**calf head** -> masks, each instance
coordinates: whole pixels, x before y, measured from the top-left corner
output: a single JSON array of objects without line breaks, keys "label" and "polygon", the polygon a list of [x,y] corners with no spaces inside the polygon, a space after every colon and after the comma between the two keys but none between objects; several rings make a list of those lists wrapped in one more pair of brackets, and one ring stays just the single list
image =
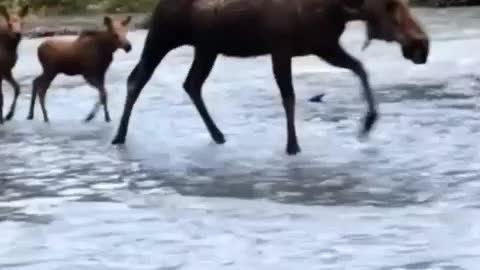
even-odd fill
[{"label": "calf head", "polygon": [[6,7],[2,5],[1,7],[0,5],[0,13],[4,18],[6,23],[5,28],[9,31],[17,36],[20,36],[22,31],[24,22],[23,23],[23,18],[28,14],[29,10],[29,6],[27,5],[23,6],[17,14],[11,14],[7,11]]},{"label": "calf head", "polygon": [[366,21],[367,29],[367,41],[365,42],[364,49],[368,46],[373,39],[383,40],[389,42],[396,42],[400,44],[403,56],[416,64],[426,64],[429,53],[429,37],[417,20],[410,11],[408,0],[345,0],[343,1],[357,3],[357,5],[348,4],[350,10],[355,9],[361,15],[360,18]]},{"label": "calf head", "polygon": [[132,47],[130,42],[127,38],[128,28],[131,20],[131,16],[129,16],[123,20],[121,21],[115,21],[108,16],[104,16],[104,23],[107,28],[108,32],[111,34],[115,44],[117,48],[119,48],[124,49],[127,53],[131,51]]}]

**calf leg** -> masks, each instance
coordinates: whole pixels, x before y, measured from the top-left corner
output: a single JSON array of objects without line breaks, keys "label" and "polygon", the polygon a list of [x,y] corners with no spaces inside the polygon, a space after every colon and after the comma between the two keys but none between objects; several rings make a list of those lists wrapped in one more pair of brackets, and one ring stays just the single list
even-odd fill
[{"label": "calf leg", "polygon": [[281,94],[283,105],[286,114],[287,130],[287,145],[286,150],[287,154],[292,155],[298,154],[301,150],[298,144],[296,133],[295,122],[295,95],[292,81],[291,64],[291,58],[289,55],[281,53],[272,54],[273,73]]},{"label": "calf leg", "polygon": [[99,99],[95,104],[93,108],[89,114],[87,116],[84,121],[85,122],[89,122],[95,118],[96,114],[100,108],[100,106],[103,106],[104,110],[105,122],[111,122],[111,119],[107,105],[108,96],[105,88],[98,88],[99,94]]},{"label": "calf leg", "polygon": [[94,106],[92,110],[87,116],[84,121],[89,122],[95,118],[96,114],[100,108],[101,104],[103,106],[104,110],[105,121],[110,122],[111,120],[107,104],[108,99],[108,95],[104,85],[104,79],[103,75],[102,77],[98,79],[94,79],[89,77],[85,77],[86,80],[99,91],[99,99]]},{"label": "calf leg", "polygon": [[34,110],[36,97],[38,94],[40,101],[40,103],[44,119],[45,122],[49,122],[48,115],[48,114],[45,107],[45,99],[46,93],[49,87],[56,76],[56,74],[52,75],[50,75],[47,73],[43,73],[43,74],[36,78],[33,82],[31,100],[29,113],[27,119],[31,121],[34,117]]},{"label": "calf leg", "polygon": [[224,135],[222,133],[218,128],[210,116],[208,111],[205,105],[201,94],[203,85],[214,65],[217,55],[216,53],[203,52],[196,48],[193,62],[183,86],[191,99],[204,122],[212,138],[217,144],[221,144],[225,143]]},{"label": "calf leg", "polygon": [[349,54],[338,44],[336,47],[331,49],[328,54],[324,54],[318,55],[322,58],[329,63],[335,66],[348,69],[358,76],[362,84],[363,96],[367,103],[368,108],[367,112],[365,116],[363,128],[358,136],[362,137],[366,137],[369,133],[378,118],[377,107],[368,79],[368,75],[363,66],[362,63]]},{"label": "calf leg", "polygon": [[34,111],[35,103],[37,95],[37,91],[40,78],[41,77],[37,77],[33,82],[31,97],[29,112],[28,117],[27,115],[27,120],[33,120],[34,116]]},{"label": "calf leg", "polygon": [[14,97],[11,105],[10,110],[5,119],[8,121],[12,119],[14,115],[18,98],[20,94],[20,87],[19,85],[13,77],[11,73],[12,72],[10,72],[5,75],[5,79],[9,82],[12,87],[14,91]]}]

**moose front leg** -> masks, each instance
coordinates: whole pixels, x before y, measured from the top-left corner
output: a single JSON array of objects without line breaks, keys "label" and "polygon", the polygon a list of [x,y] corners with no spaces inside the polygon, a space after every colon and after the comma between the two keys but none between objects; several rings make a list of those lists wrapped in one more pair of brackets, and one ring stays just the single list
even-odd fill
[{"label": "moose front leg", "polygon": [[370,86],[367,72],[365,70],[361,62],[349,54],[338,44],[336,47],[329,50],[328,53],[319,54],[319,56],[330,64],[341,68],[345,68],[350,70],[359,77],[362,84],[363,96],[367,103],[367,112],[365,116],[363,128],[359,135],[361,139],[367,137],[372,128],[376,122],[377,118],[378,118],[377,105]]}]

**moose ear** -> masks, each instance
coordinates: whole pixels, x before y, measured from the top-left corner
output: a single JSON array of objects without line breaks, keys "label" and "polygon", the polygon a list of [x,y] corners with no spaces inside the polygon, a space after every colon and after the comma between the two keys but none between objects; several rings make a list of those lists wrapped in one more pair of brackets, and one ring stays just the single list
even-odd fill
[{"label": "moose ear", "polygon": [[21,17],[24,17],[28,15],[29,11],[29,5],[24,5],[26,6],[23,6],[19,13],[20,18]]},{"label": "moose ear", "polygon": [[126,19],[122,21],[122,25],[125,26],[129,25],[129,24],[131,21],[132,17],[131,16],[127,16],[127,18],[124,18]]},{"label": "moose ear", "polygon": [[107,28],[111,30],[112,28],[112,20],[109,16],[105,16],[104,19],[104,24]]},{"label": "moose ear", "polygon": [[104,25],[109,26],[113,25],[112,24],[112,20],[109,16],[105,16],[104,19]]},{"label": "moose ear", "polygon": [[0,5],[0,15],[2,15],[5,19],[9,20],[9,14],[5,6],[4,5]]}]

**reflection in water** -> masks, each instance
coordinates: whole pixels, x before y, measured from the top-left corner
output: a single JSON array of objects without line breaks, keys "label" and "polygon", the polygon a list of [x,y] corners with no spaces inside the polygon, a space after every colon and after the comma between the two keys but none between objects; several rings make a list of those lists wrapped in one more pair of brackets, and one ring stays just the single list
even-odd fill
[{"label": "reflection in water", "polygon": [[[470,8],[443,11],[418,10],[433,35],[432,59],[427,66],[415,66],[403,60],[397,46],[377,42],[367,52],[359,52],[364,29],[355,23],[344,37],[345,45],[369,67],[382,118],[369,141],[361,143],[355,138],[365,109],[357,80],[347,72],[329,66],[315,58],[296,58],[294,68],[298,101],[297,124],[302,154],[295,157],[285,155],[285,119],[278,92],[272,78],[269,58],[263,57],[247,60],[220,58],[205,86],[204,97],[214,119],[227,136],[227,143],[221,147],[212,143],[200,118],[181,86],[191,61],[192,48],[181,48],[167,57],[143,92],[132,117],[127,145],[116,147],[109,145],[118,123],[107,124],[101,119],[85,125],[82,120],[97,98],[97,93],[78,78],[60,77],[54,82],[48,99],[51,123],[44,124],[38,110],[34,121],[24,120],[28,107],[31,80],[39,73],[35,50],[41,39],[22,42],[22,55],[16,71],[23,90],[16,119],[0,128],[0,269],[165,269],[398,269],[475,269],[480,245],[477,221],[480,191],[478,133],[480,128],[477,106],[480,83],[474,70],[480,63],[469,54],[480,42]],[[130,33],[135,47],[131,54],[118,53],[107,77],[111,112],[114,119],[119,119],[124,102],[126,77],[138,58],[145,32]],[[452,12],[463,18],[464,32],[456,32],[457,27],[443,12]],[[310,97],[325,92],[324,103],[307,103]],[[7,103],[12,93],[6,88]]]}]

